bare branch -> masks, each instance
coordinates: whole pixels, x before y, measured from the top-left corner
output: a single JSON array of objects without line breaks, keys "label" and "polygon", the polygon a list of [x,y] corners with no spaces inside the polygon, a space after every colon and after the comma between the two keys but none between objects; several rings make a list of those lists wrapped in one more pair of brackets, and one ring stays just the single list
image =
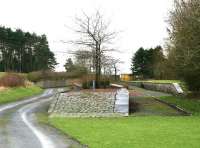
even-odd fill
[{"label": "bare branch", "polygon": [[[83,58],[84,56],[86,59],[86,56],[91,57],[93,62],[93,65],[95,65],[96,79],[96,80],[99,79],[101,72],[102,63],[104,62],[102,57],[104,57],[105,52],[109,52],[116,51],[116,49],[110,47],[107,45],[111,45],[117,34],[116,32],[112,31],[110,31],[110,22],[106,22],[103,16],[99,11],[95,11],[97,12],[92,16],[88,16],[84,11],[83,13],[83,17],[76,17],[75,20],[75,24],[77,25],[77,29],[73,31],[80,36],[77,40],[69,41],[68,43],[89,48],[92,54],[90,54],[86,52],[80,52],[80,54],[84,54]],[[80,57],[80,55],[76,53],[76,55]]]}]

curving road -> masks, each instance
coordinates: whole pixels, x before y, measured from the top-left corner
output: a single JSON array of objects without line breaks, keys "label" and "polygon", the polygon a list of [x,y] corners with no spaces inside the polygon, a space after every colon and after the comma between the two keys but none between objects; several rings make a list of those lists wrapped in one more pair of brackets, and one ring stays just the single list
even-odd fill
[{"label": "curving road", "polygon": [[50,89],[45,91],[42,95],[40,95],[21,101],[14,103],[8,104],[0,107],[0,148],[71,148],[69,147],[77,148],[84,147],[77,142],[53,128],[41,123],[37,122],[36,113],[43,113],[47,112],[48,107],[52,98],[50,97],[58,91],[54,89]]}]

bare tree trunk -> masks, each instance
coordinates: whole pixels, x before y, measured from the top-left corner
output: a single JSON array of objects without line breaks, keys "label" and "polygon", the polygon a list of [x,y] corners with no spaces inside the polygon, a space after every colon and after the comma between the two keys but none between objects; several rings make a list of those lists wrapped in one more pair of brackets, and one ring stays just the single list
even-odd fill
[{"label": "bare tree trunk", "polygon": [[115,77],[115,82],[117,79],[117,68],[114,64]]},{"label": "bare tree trunk", "polygon": [[101,77],[101,71],[102,63],[101,59],[105,52],[112,51],[115,49],[110,48],[108,44],[111,44],[116,35],[116,32],[113,32],[109,31],[109,23],[104,21],[103,16],[97,11],[95,15],[90,17],[88,16],[84,13],[84,17],[80,18],[76,18],[77,30],[73,30],[77,33],[80,34],[80,38],[74,41],[72,41],[70,42],[77,45],[81,45],[84,47],[88,47],[92,52],[94,49],[95,53],[94,57],[95,75],[96,86],[98,89],[100,85],[99,84]]}]

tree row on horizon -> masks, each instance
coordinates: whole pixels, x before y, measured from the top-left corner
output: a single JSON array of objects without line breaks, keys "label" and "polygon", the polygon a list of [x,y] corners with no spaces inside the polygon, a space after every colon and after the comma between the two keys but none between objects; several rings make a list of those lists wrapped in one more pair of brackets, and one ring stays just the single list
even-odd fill
[{"label": "tree row on horizon", "polygon": [[15,72],[21,72],[25,73],[34,71],[45,70],[54,69],[54,68],[57,63],[53,52],[51,52],[48,43],[47,38],[45,35],[41,35],[41,36],[34,33],[26,32],[25,32],[20,29],[12,30],[11,28],[7,28],[2,26],[0,26],[0,71],[6,72],[10,71]]}]

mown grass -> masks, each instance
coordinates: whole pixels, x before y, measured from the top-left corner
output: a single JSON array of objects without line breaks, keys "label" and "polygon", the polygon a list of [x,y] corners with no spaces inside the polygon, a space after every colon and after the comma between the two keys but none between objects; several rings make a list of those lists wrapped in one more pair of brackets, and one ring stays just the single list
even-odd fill
[{"label": "mown grass", "polygon": [[0,104],[8,103],[11,102],[20,100],[25,98],[31,96],[41,93],[43,90],[40,88],[36,86],[30,86],[26,87],[20,87],[12,88],[8,88],[4,90],[0,91]]},{"label": "mown grass", "polygon": [[200,115],[200,100],[190,99],[186,98],[186,97],[170,96],[164,96],[159,98],[169,103],[175,104],[176,105],[186,110],[187,111],[188,111],[195,115]]},{"label": "mown grass", "polygon": [[88,145],[92,148],[181,148],[199,148],[200,142],[200,128],[199,124],[200,120],[199,116],[179,117],[153,116],[144,116],[140,117],[116,118],[49,118],[50,122],[52,125],[69,134],[83,143]]},{"label": "mown grass", "polygon": [[49,118],[49,123],[59,129],[77,139],[81,142],[87,145],[92,148],[156,148],[199,148],[200,142],[200,128],[199,124],[200,120],[200,101],[188,99],[183,97],[171,96],[165,96],[159,98],[166,101],[177,105],[184,109],[193,113],[193,116],[139,116],[120,118],[61,118],[57,117]]},{"label": "mown grass", "polygon": [[[200,124],[199,126],[200,118],[200,101],[188,99],[183,97],[171,96],[165,96],[159,98],[171,103],[175,104],[188,111],[193,113],[193,116],[139,116],[120,118],[63,118],[55,117],[49,118],[49,123],[59,129],[77,139],[82,143],[87,145],[91,148],[199,148],[200,144]],[[159,108],[160,111],[163,108]]]}]

